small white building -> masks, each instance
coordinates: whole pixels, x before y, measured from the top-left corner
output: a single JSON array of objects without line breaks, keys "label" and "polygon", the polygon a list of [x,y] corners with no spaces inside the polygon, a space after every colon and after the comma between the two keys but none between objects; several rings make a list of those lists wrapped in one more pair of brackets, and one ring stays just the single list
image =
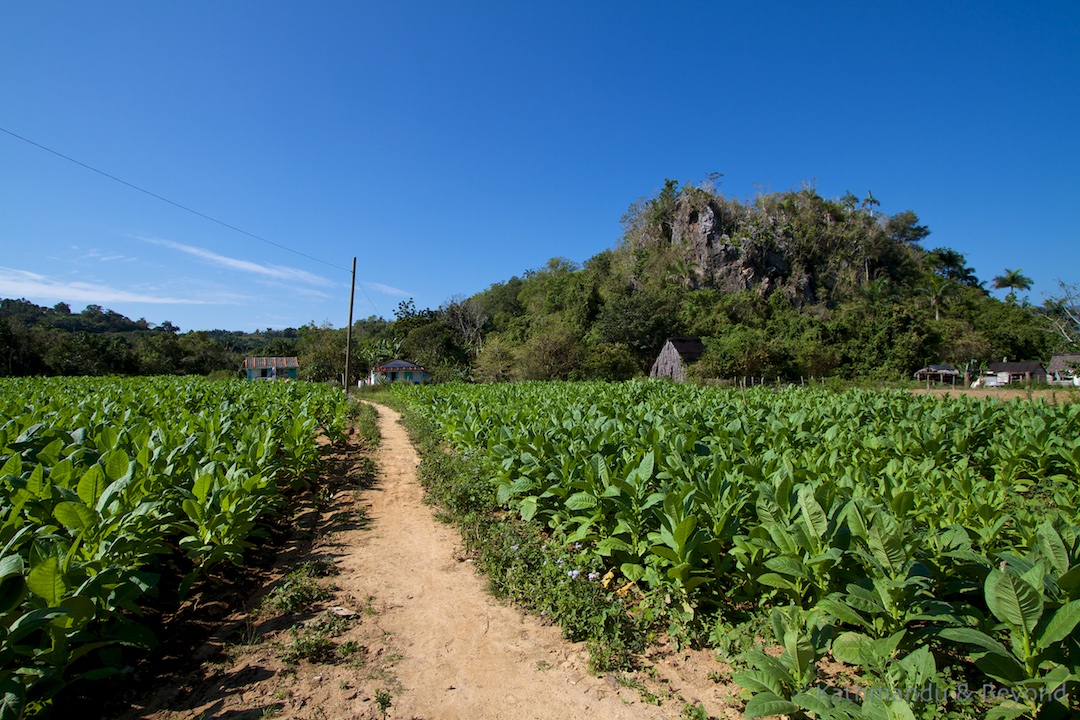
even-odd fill
[{"label": "small white building", "polygon": [[245,358],[241,369],[248,380],[298,379],[299,375],[299,366],[297,357],[260,357],[250,356]]},{"label": "small white building", "polygon": [[416,384],[423,384],[429,381],[432,376],[423,367],[409,361],[394,359],[371,369],[369,380],[371,384],[401,382]]}]

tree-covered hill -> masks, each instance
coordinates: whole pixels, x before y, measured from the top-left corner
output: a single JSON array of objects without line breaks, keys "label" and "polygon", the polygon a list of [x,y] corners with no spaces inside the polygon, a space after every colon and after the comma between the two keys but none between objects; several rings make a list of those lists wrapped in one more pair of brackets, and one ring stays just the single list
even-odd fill
[{"label": "tree-covered hill", "polygon": [[990,297],[961,254],[949,248],[926,249],[922,244],[931,233],[911,210],[885,216],[872,195],[827,200],[810,188],[763,195],[748,203],[724,197],[709,184],[684,187],[670,181],[656,197],[634,203],[623,219],[624,233],[617,247],[588,259],[582,267],[558,258],[541,269],[497,285],[467,301],[485,321],[484,343],[474,365],[478,379],[588,376],[618,378],[646,370],[667,336],[701,336],[708,349],[694,371],[703,377],[765,376],[792,379],[836,374],[872,378],[901,378],[927,363],[977,364],[1000,358],[1045,360],[1063,344],[1040,315],[1014,297],[1006,303]]}]

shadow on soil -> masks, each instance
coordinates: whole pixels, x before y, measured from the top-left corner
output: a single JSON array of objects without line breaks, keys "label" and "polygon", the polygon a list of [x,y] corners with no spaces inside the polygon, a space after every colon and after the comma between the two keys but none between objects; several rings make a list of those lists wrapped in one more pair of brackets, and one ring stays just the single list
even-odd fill
[{"label": "shadow on soil", "polygon": [[[198,717],[204,720],[237,720],[270,717],[283,706],[277,702],[219,715],[223,700],[273,676],[272,670],[252,666],[217,676],[207,672],[203,664],[215,662],[229,646],[253,644],[304,619],[305,615],[281,615],[259,623],[254,611],[300,564],[321,563],[332,566],[337,553],[312,553],[315,541],[344,531],[368,528],[366,508],[352,497],[354,492],[377,489],[376,465],[355,435],[347,444],[324,447],[324,473],[311,486],[286,498],[283,512],[269,523],[268,537],[247,552],[244,567],[224,566],[197,583],[177,607],[175,594],[162,591],[163,599],[140,620],[152,629],[159,642],[157,648],[127,661],[133,663],[118,678],[70,685],[42,717],[50,719],[72,717],[131,720],[164,710],[183,712],[214,703]],[[196,696],[190,689],[197,686],[203,688]]]}]

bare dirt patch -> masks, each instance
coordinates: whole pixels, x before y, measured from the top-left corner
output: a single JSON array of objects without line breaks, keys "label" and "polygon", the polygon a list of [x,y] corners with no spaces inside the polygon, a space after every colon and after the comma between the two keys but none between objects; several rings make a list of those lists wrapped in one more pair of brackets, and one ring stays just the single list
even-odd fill
[{"label": "bare dirt patch", "polygon": [[[394,411],[379,406],[380,443],[375,481],[362,488],[346,474],[329,485],[300,536],[309,535],[303,549],[283,553],[264,587],[253,593],[245,608],[220,619],[210,639],[193,650],[186,672],[160,678],[157,689],[126,703],[125,720],[240,719],[390,718],[453,719],[686,718],[692,707],[719,719],[740,717],[728,695],[736,691],[709,652],[655,648],[640,672],[596,677],[588,672],[585,645],[565,641],[557,629],[494,598],[463,552],[456,530],[436,520],[415,475],[418,459]],[[362,458],[352,458],[345,466],[356,467]]]},{"label": "bare dirt patch", "polygon": [[928,394],[940,397],[950,397],[965,396],[996,399],[1001,401],[1022,400],[1034,400],[1056,404],[1080,402],[1080,393],[1071,388],[1043,389],[1028,391],[1021,388],[988,388],[984,387],[974,388],[958,387],[949,388],[932,387],[928,389],[924,388],[912,390],[913,394]]}]

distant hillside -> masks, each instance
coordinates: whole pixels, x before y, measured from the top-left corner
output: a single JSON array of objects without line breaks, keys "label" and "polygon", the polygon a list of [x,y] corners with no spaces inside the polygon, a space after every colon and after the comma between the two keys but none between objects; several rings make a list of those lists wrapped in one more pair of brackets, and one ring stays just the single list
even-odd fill
[{"label": "distant hillside", "polygon": [[0,304],[0,376],[41,375],[97,375],[208,374],[212,372],[235,372],[244,353],[265,348],[292,351],[278,354],[294,354],[297,330],[260,333],[242,333],[217,330],[182,333],[169,321],[154,327],[144,319],[132,320],[121,314],[92,304],[80,312],[73,312],[67,303],[58,303],[52,307],[39,306],[24,299],[1,299]]}]

